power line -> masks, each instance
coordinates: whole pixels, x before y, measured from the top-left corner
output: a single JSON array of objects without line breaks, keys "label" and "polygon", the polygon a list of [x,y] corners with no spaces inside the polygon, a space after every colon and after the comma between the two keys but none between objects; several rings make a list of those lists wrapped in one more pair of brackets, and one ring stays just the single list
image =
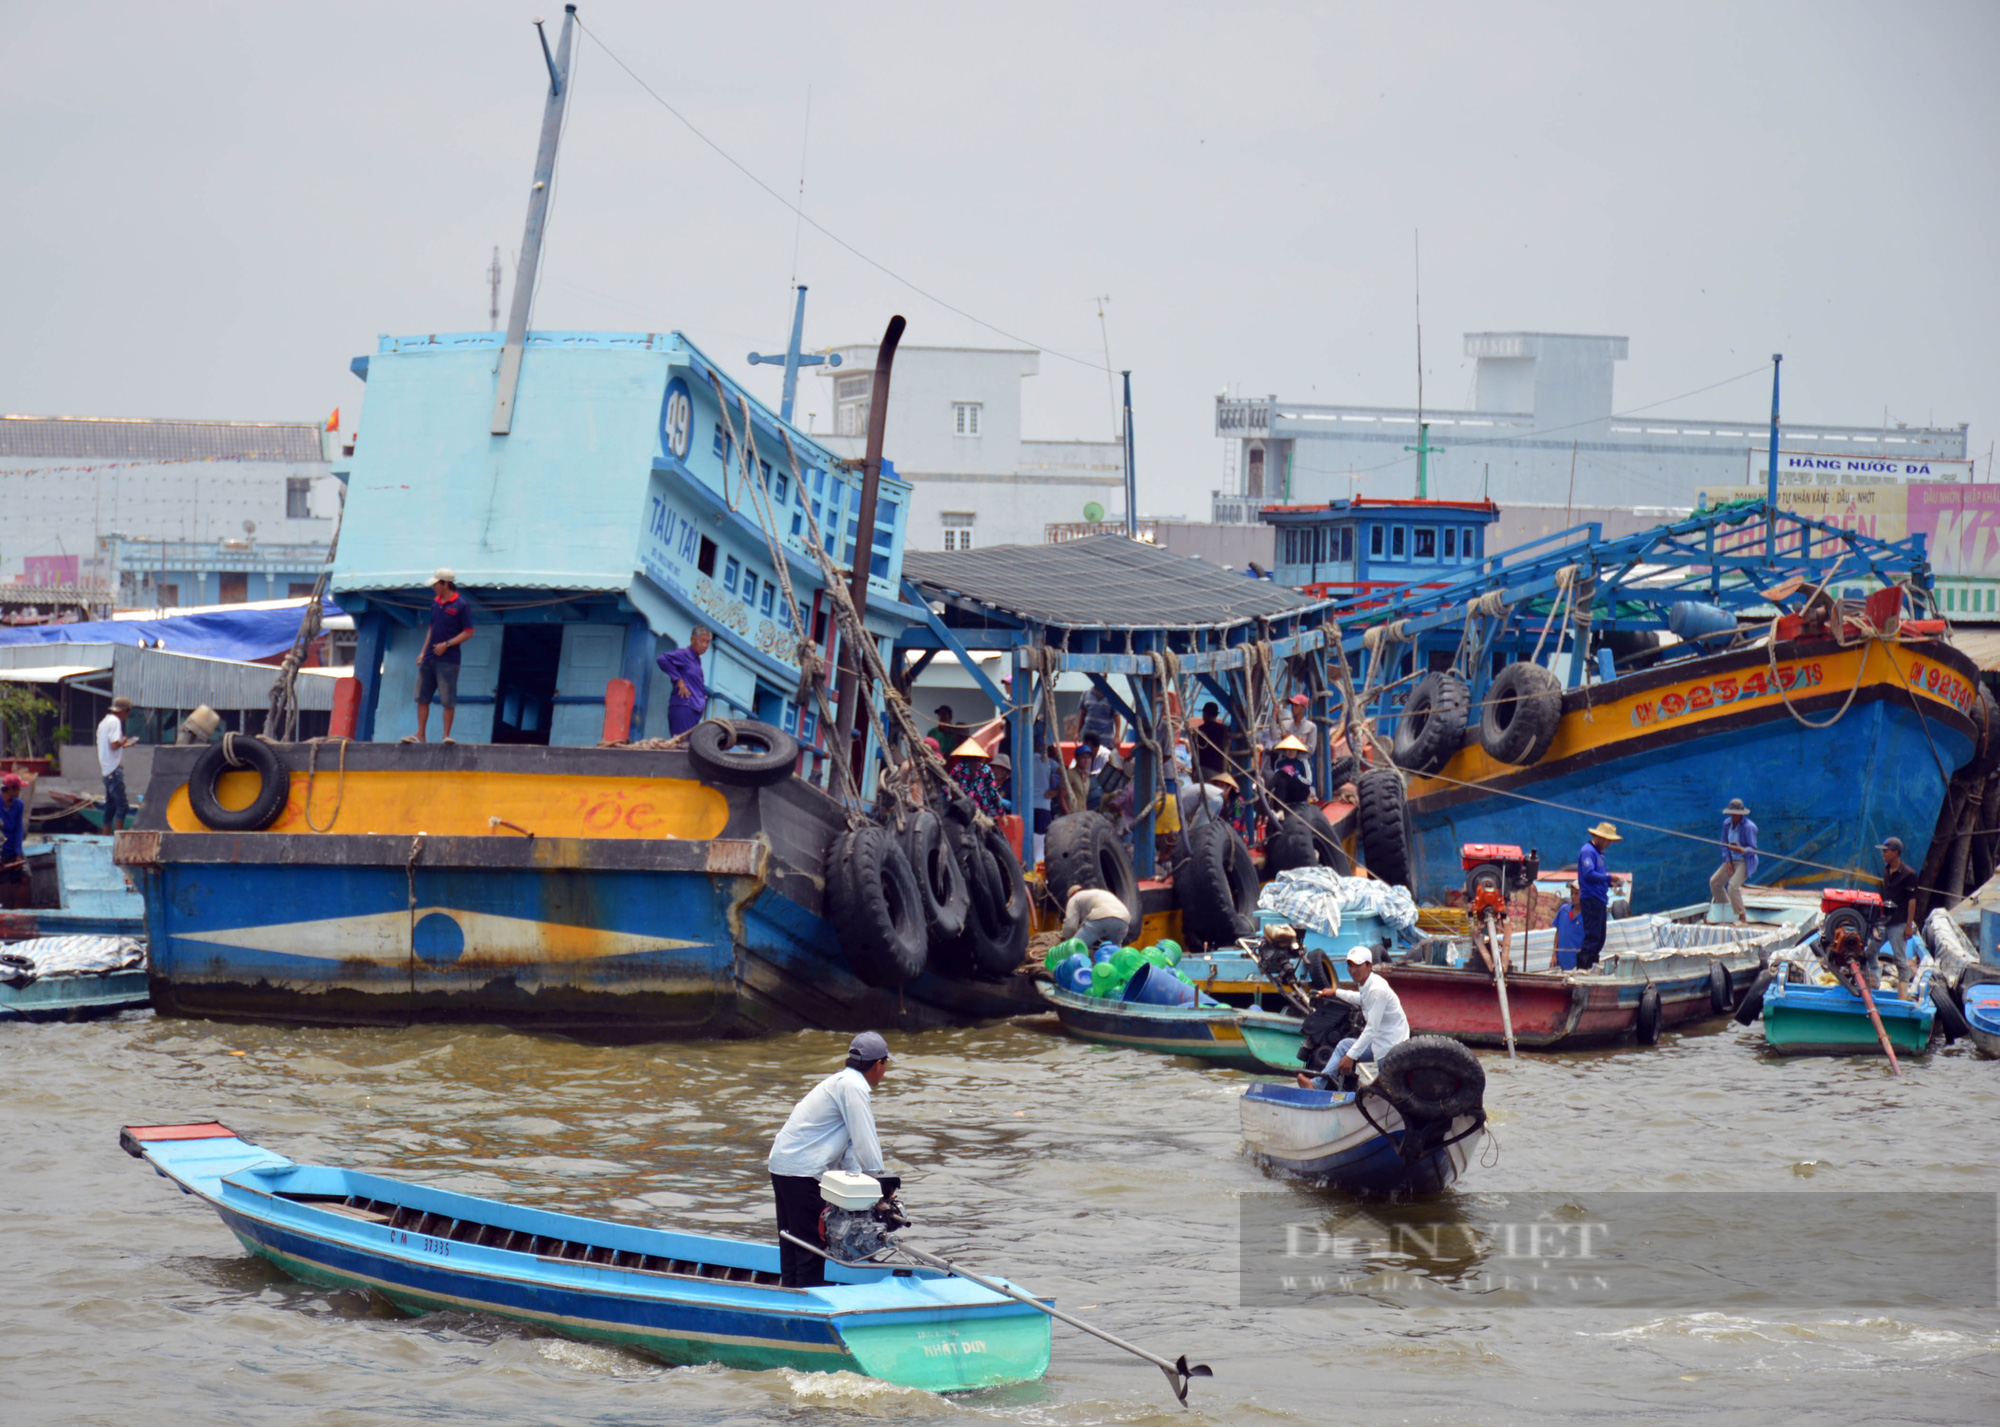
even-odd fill
[{"label": "power line", "polygon": [[947,301],[866,254],[806,213],[800,205],[792,202],[718,144],[641,77],[579,18],[578,27],[654,101],[677,119],[692,134],[774,200],[796,214],[799,221],[811,227],[845,251],[931,303],[1007,339],[1094,371],[1110,368],[1022,336],[984,320]]}]

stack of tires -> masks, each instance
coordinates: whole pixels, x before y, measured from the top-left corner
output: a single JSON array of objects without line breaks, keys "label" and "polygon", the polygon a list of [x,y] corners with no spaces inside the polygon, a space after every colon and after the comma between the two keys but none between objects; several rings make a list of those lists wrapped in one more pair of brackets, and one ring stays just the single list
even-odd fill
[{"label": "stack of tires", "polygon": [[1255,915],[1260,889],[1256,863],[1247,845],[1231,825],[1207,817],[1188,826],[1181,839],[1173,869],[1175,897],[1181,911],[1184,939],[1207,947],[1224,946],[1256,933]]},{"label": "stack of tires", "polygon": [[1285,807],[1283,821],[1268,836],[1265,843],[1265,878],[1274,878],[1283,872],[1303,867],[1324,866],[1344,876],[1353,874],[1352,862],[1336,837],[1331,824],[1318,804],[1302,802]]},{"label": "stack of tires", "polygon": [[1102,888],[1117,897],[1130,912],[1130,920],[1117,939],[1121,945],[1129,944],[1138,933],[1142,916],[1137,881],[1129,853],[1110,822],[1096,812],[1079,812],[1056,817],[1048,827],[1044,843],[1047,887],[1058,906],[1064,906],[1077,888]]}]

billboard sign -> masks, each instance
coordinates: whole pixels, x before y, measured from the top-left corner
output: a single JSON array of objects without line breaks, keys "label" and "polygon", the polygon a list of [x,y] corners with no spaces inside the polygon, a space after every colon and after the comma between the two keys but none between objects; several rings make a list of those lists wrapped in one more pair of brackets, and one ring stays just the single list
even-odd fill
[{"label": "billboard sign", "polygon": [[[1832,482],[1855,479],[1867,480],[1971,482],[1974,462],[1963,458],[1915,457],[1786,451],[1781,446],[1778,455],[1778,478],[1781,485],[1791,482]],[[1768,479],[1768,449],[1751,449],[1749,457],[1749,475],[1751,480]]]},{"label": "billboard sign", "polygon": [[[1779,507],[1831,525],[1887,541],[1897,541],[1915,533],[1925,536],[1925,552],[1935,575],[2000,580],[2000,485],[1929,482],[1918,484],[1779,486]],[[1711,488],[1700,495],[1707,506],[1765,498],[1765,486]]]}]

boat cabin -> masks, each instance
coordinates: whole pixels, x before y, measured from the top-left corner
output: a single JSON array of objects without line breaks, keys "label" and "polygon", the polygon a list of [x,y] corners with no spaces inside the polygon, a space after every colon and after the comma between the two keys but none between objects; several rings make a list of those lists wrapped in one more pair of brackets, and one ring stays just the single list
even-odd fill
[{"label": "boat cabin", "polygon": [[[432,572],[449,567],[470,604],[475,636],[463,646],[454,737],[458,741],[592,746],[608,736],[664,736],[670,690],[654,659],[705,624],[715,635],[704,666],[713,714],[762,719],[823,748],[816,707],[799,705],[798,630],[807,630],[831,667],[837,630],[808,541],[814,528],[837,565],[849,566],[863,548],[871,565],[867,625],[885,644],[921,615],[898,600],[909,491],[885,461],[873,530],[859,531],[861,472],[767,410],[678,333],[529,332],[510,434],[489,430],[504,333],[478,332],[381,338],[376,352],[351,364],[369,392],[352,461],[336,471],[348,487],[331,593],[356,620],[357,737],[390,742],[414,731],[417,656],[429,624]],[[630,725],[608,728],[607,686],[622,678],[632,684]],[[796,604],[788,601],[774,560],[783,560]],[[620,724],[621,689],[610,722]]]},{"label": "boat cabin", "polygon": [[1264,507],[1259,518],[1276,528],[1275,580],[1311,594],[1343,596],[1457,578],[1484,558],[1485,528],[1499,518],[1494,503],[1358,497],[1321,504]]}]

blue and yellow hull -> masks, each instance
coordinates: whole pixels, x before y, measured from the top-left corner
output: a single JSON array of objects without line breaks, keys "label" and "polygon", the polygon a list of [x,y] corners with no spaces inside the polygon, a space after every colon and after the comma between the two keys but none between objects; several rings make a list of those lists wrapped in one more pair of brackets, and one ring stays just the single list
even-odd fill
[{"label": "blue and yellow hull", "polygon": [[1775,662],[1764,647],[1690,660],[1567,693],[1558,734],[1541,763],[1522,769],[1494,762],[1478,744],[1476,730],[1437,776],[1410,779],[1418,901],[1440,900],[1464,883],[1458,849],[1466,843],[1497,842],[1537,848],[1546,867],[1571,863],[1588,827],[1603,818],[1616,824],[1624,838],[1609,853],[1612,868],[1643,868],[1641,911],[1708,901],[1707,879],[1720,861],[1716,842],[1723,804],[1738,796],[1751,807],[1764,853],[1756,880],[1771,886],[1815,886],[1869,881],[1880,865],[1874,847],[1889,834],[1902,837],[1908,861],[1921,866],[1951,778],[1973,753],[1976,668],[1948,645],[1873,639],[1843,647],[1827,642],[1780,645]]},{"label": "blue and yellow hull", "polygon": [[845,822],[834,802],[797,778],[758,788],[712,786],[697,779],[684,753],[615,749],[354,744],[344,778],[321,764],[308,781],[304,748],[282,750],[293,770],[291,802],[269,830],[236,834],[205,831],[188,810],[183,785],[196,750],[161,750],[154,769],[154,813],[120,839],[119,858],[145,894],[153,1006],[164,1014],[346,1025],[478,1022],[606,1040],[727,1037],[797,1029],[918,1029],[1010,1015],[1035,1006],[1010,983],[958,981],[927,974],[901,988],[872,988],[853,974],[822,906],[826,847]]}]

